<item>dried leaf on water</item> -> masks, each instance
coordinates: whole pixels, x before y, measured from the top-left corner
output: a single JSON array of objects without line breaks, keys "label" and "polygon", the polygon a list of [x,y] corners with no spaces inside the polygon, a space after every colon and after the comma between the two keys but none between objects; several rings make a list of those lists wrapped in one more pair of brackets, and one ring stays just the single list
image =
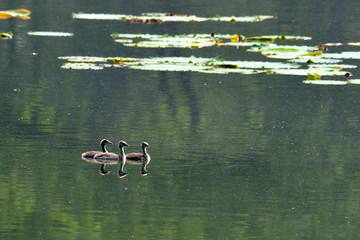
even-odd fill
[{"label": "dried leaf on water", "polygon": [[24,19],[26,20],[31,19],[29,15],[32,13],[29,10],[25,9],[16,9],[14,10],[0,11],[0,19],[6,19],[15,17],[18,18]]}]

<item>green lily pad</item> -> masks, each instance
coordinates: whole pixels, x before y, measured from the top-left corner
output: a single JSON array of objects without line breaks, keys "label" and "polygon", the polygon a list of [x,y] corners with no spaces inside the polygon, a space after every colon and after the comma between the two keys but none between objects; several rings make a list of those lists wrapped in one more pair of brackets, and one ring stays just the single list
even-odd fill
[{"label": "green lily pad", "polygon": [[245,36],[245,40],[252,41],[267,41],[284,40],[289,40],[293,41],[298,40],[310,40],[313,38],[306,36],[294,36],[288,35],[290,36],[282,35],[264,35],[264,36],[246,37]]},{"label": "green lily pad", "polygon": [[130,18],[133,16],[129,15],[119,14],[112,14],[94,13],[72,13],[72,18],[76,19],[80,19],[97,20],[119,20],[126,21],[130,16]]},{"label": "green lily pad", "polygon": [[346,85],[347,83],[346,81],[330,80],[307,80],[303,81],[303,83],[313,85]]},{"label": "green lily pad", "polygon": [[314,75],[316,74],[322,76],[344,76],[346,72],[344,71],[339,70],[335,69],[319,68],[309,68],[307,69],[271,69],[270,72],[274,74],[291,75],[297,75],[308,76],[308,74]]},{"label": "green lily pad", "polygon": [[324,58],[321,56],[300,56],[294,59],[290,59],[287,61],[297,63],[303,63],[303,64],[311,62],[313,64],[334,64],[342,62],[344,60],[336,59],[332,59]]},{"label": "green lily pad", "polygon": [[99,57],[81,56],[69,56],[65,57],[57,57],[62,60],[66,60],[70,62],[107,62],[108,60],[108,58]]},{"label": "green lily pad", "polygon": [[[259,43],[261,47],[265,40],[271,40],[275,39],[286,38],[286,36],[282,36],[278,35],[257,37],[247,38],[242,37],[242,40],[238,41],[239,37],[234,38],[235,35],[238,36],[237,34],[233,35],[227,34],[188,34],[169,36],[168,34],[164,35],[140,34],[114,33],[111,36],[116,39],[113,41],[122,43],[125,46],[131,47],[154,48],[198,48],[216,46],[236,46],[249,47]],[[276,45],[272,43],[266,42],[262,51],[271,47],[275,48]],[[289,36],[292,39],[306,39],[306,37]],[[310,51],[304,51],[303,54],[308,54]],[[261,51],[258,48],[257,51]]]},{"label": "green lily pad", "polygon": [[142,42],[134,43],[126,43],[122,44],[125,46],[132,47],[154,48],[192,48],[192,49],[196,48],[200,48],[213,46],[216,44],[213,42],[196,41],[188,42],[180,42],[172,41],[174,42],[164,41],[140,41]]},{"label": "green lily pad", "polygon": [[357,68],[357,65],[343,64],[314,64],[310,66],[313,68],[321,68],[338,69],[338,70],[345,69],[350,69]]},{"label": "green lily pad", "polygon": [[101,70],[105,67],[95,64],[91,63],[87,63],[77,62],[75,63],[64,63],[61,67],[61,68],[66,69],[83,70]]},{"label": "green lily pad", "polygon": [[346,51],[348,52],[334,53],[325,53],[322,55],[324,58],[328,58],[343,59],[360,59],[360,54],[359,50],[358,52]]},{"label": "green lily pad", "polygon": [[272,46],[266,45],[268,46],[261,46],[260,48],[257,46],[253,47],[248,51],[257,51],[266,56],[270,58],[285,59],[293,59],[297,58],[301,56],[305,56],[309,53],[313,51],[316,51],[317,49],[316,47],[304,46],[285,46],[287,45],[281,46]]},{"label": "green lily pad", "polygon": [[29,32],[27,33],[28,35],[41,36],[59,37],[70,37],[74,35],[73,33],[61,32],[44,31],[33,31],[35,32]]},{"label": "green lily pad", "polygon": [[351,84],[360,84],[360,79],[351,79],[347,80],[348,83]]},{"label": "green lily pad", "polygon": [[263,21],[267,19],[274,19],[274,16],[263,15],[255,16],[251,16],[237,17],[233,16],[229,17],[225,16],[209,17],[211,18],[202,17],[198,17],[194,15],[173,14],[165,13],[146,13],[139,16],[132,15],[118,14],[89,13],[73,13],[72,17],[76,19],[106,20],[120,20],[125,21],[129,20],[135,23],[151,23],[174,22],[194,22],[213,21],[236,22],[258,22]]},{"label": "green lily pad", "polygon": [[61,67],[67,69],[96,70],[100,70],[104,68],[128,68],[141,70],[162,71],[187,71],[224,74],[230,73],[249,74],[257,74],[266,72],[268,74],[279,74],[292,75],[315,76],[308,79],[320,79],[320,76],[345,76],[346,72],[341,69],[357,67],[354,65],[346,65],[312,64],[310,68],[304,69],[299,64],[287,62],[244,61],[229,61],[224,59],[220,56],[212,58],[198,58],[193,56],[189,57],[165,57],[143,58],[112,57],[104,58],[100,57],[78,56],[67,56],[65,57],[59,57],[59,59],[68,61]]},{"label": "green lily pad", "polygon": [[[300,67],[300,65],[294,63],[249,61],[229,61],[225,60],[221,57],[208,58],[184,57],[166,57],[144,58],[126,58],[122,57],[112,58],[91,57],[85,56],[68,56],[64,57],[59,57],[59,59],[69,61],[63,64],[62,68],[66,69],[93,70],[100,70],[106,67],[116,68],[125,67],[142,70],[165,71],[189,71],[209,73],[214,73],[225,74],[229,73],[252,74],[263,73],[267,69],[295,69]],[[109,61],[113,63],[109,65]]]}]

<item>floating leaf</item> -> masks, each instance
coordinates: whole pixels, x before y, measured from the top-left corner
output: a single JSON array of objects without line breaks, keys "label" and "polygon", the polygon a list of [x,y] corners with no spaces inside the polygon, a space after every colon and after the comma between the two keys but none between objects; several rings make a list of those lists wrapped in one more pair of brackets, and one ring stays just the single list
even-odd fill
[{"label": "floating leaf", "polygon": [[344,44],[341,43],[325,43],[324,46],[340,46]]},{"label": "floating leaf", "polygon": [[74,35],[73,33],[61,32],[42,31],[35,31],[33,32],[28,32],[28,35],[41,36],[60,37],[69,37]]},{"label": "floating leaf", "polygon": [[270,58],[287,59],[294,59],[307,54],[312,51],[314,51],[318,48],[314,47],[304,46],[285,46],[287,45],[279,46],[263,45],[259,46],[255,45],[257,46],[254,46],[250,49],[247,51],[257,51]]},{"label": "floating leaf", "polygon": [[[244,36],[236,34],[232,35],[218,34],[187,34],[171,36],[167,35],[137,34],[113,33],[111,36],[115,38],[114,42],[119,42],[124,44],[124,46],[132,47],[153,48],[198,48],[216,46],[237,46],[235,47],[244,46],[252,46],[256,43],[260,44],[264,43],[265,39],[264,37],[244,38]],[[267,40],[272,39],[280,38],[282,36],[275,35],[270,38],[266,38]],[[276,45],[265,42],[265,47],[276,46]],[[305,51],[304,54],[309,52]],[[256,39],[262,39],[260,40],[254,40]]]},{"label": "floating leaf", "polygon": [[307,69],[271,69],[271,71],[275,74],[293,75],[297,75],[308,76],[308,74],[312,74],[313,75],[317,74],[321,76],[344,76],[344,75],[346,72],[335,69],[317,68],[309,68]]},{"label": "floating leaf", "polygon": [[242,35],[235,34],[231,36],[231,42],[238,42],[244,40],[244,36]]},{"label": "floating leaf", "polygon": [[103,68],[103,66],[101,66],[91,63],[66,63],[62,65],[61,68],[68,69],[85,70],[102,70]]},{"label": "floating leaf", "polygon": [[62,60],[66,60],[70,62],[107,62],[108,60],[108,58],[96,57],[80,56],[70,56],[66,57],[57,57]]},{"label": "floating leaf", "polygon": [[134,23],[151,23],[174,22],[194,22],[213,21],[236,22],[258,22],[263,21],[267,19],[274,19],[274,16],[263,15],[257,16],[232,17],[225,17],[227,16],[221,17],[222,16],[208,18],[204,17],[198,17],[194,15],[171,14],[167,13],[146,13],[139,16],[119,14],[114,14],[92,13],[73,13],[72,17],[76,19],[106,20],[119,20],[126,21],[129,19]]},{"label": "floating leaf", "polygon": [[347,52],[335,53],[325,53],[322,55],[324,58],[328,58],[343,59],[360,59],[360,52],[356,52],[348,51]]},{"label": "floating leaf", "polygon": [[[88,69],[93,70],[100,70],[106,67],[110,67],[114,68],[121,67],[127,67],[142,70],[167,71],[189,71],[209,73],[214,73],[225,74],[230,73],[253,74],[264,72],[264,69],[271,68],[278,69],[291,69],[300,67],[300,65],[291,63],[273,62],[247,61],[226,61],[220,56],[212,58],[180,57],[167,57],[145,58],[130,58],[118,57],[114,58],[112,57],[106,58],[79,56],[69,56],[65,57],[59,57],[59,59],[69,61],[61,67],[67,69],[79,69],[84,70]],[[105,63],[110,60],[113,64],[97,64],[98,62]]]},{"label": "floating leaf", "polygon": [[26,9],[16,9],[14,10],[0,11],[0,19],[6,19],[10,18],[15,17],[27,20],[31,18],[30,17],[29,15],[32,13],[28,10]]},{"label": "floating leaf", "polygon": [[116,14],[112,14],[86,13],[72,13],[72,18],[76,19],[80,19],[99,20],[120,20],[125,21],[128,19],[132,18],[132,16],[130,15]]},{"label": "floating leaf", "polygon": [[360,42],[351,42],[347,43],[348,45],[353,46],[360,46]]},{"label": "floating leaf", "polygon": [[323,68],[336,69],[340,70],[344,69],[348,69],[357,68],[357,66],[356,65],[342,64],[314,64],[310,67],[315,68]]},{"label": "floating leaf", "polygon": [[308,80],[320,80],[321,79],[321,75],[320,75],[316,73],[308,73],[307,76],[308,76]]},{"label": "floating leaf", "polygon": [[209,21],[222,21],[235,23],[236,22],[258,22],[263,21],[267,19],[274,19],[274,16],[263,15],[260,15],[256,16],[249,16],[239,17],[231,16],[233,17],[220,16],[209,18],[206,19]]},{"label": "floating leaf", "polygon": [[309,40],[313,39],[311,37],[303,36],[298,36],[274,35],[264,35],[264,36],[246,37],[245,40],[258,41],[267,41],[284,40],[289,40],[293,41],[298,40]]},{"label": "floating leaf", "polygon": [[154,48],[193,48],[191,49],[198,48],[214,46],[216,43],[214,42],[196,41],[189,42],[191,41],[172,41],[174,42],[168,41],[140,41],[142,42],[134,43],[126,43],[122,44],[125,46],[132,47]]},{"label": "floating leaf", "polygon": [[301,56],[315,56],[323,54],[323,51],[319,50],[320,51],[315,51],[304,54]]},{"label": "floating leaf", "polygon": [[13,35],[13,33],[11,32],[7,33],[3,32],[0,33],[0,38],[3,39],[7,39],[5,40],[9,39],[12,39]]},{"label": "floating leaf", "polygon": [[303,83],[313,85],[345,85],[348,83],[345,81],[329,80],[307,80],[303,81]]},{"label": "floating leaf", "polygon": [[351,84],[360,84],[360,79],[351,79],[347,80],[348,83]]},{"label": "floating leaf", "polygon": [[309,64],[308,62],[315,64],[333,64],[338,63],[343,61],[339,59],[329,59],[318,56],[314,56],[308,57],[304,56],[300,56],[294,59],[290,59],[288,60],[289,62],[300,63],[305,63]]}]

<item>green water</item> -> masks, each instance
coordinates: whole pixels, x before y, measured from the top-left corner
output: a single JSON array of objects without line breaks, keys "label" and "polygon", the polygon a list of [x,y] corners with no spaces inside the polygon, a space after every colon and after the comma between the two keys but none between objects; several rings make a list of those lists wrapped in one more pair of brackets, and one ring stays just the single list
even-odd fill
[{"label": "green water", "polygon": [[[212,57],[220,55],[229,60],[264,60],[263,56],[246,52],[246,48],[168,49],[151,49],[127,48],[113,42],[109,34],[116,32],[164,34],[201,33],[244,33],[249,36],[271,34],[304,35],[314,37],[307,45],[315,45],[321,42],[342,42],[359,41],[358,3],[289,1],[269,1],[207,2],[206,6],[195,1],[180,2],[166,1],[141,2],[111,1],[104,3],[62,1],[34,2],[15,1],[0,3],[0,10],[26,8],[32,11],[32,19],[27,21],[19,19],[0,20],[0,31],[13,31],[14,39],[0,42],[0,239],[358,239],[360,235],[360,148],[360,89],[358,85],[336,86],[312,86],[303,84],[304,76],[228,74],[224,75],[185,72],[162,72],[127,69],[107,69],[100,71],[81,71],[61,69],[60,56],[127,56],[131,57],[182,56]],[[195,14],[199,16],[278,14],[279,20],[260,23],[191,23],[133,24],[114,21],[71,20],[71,12],[86,12],[139,14],[143,12],[173,12]],[[140,176],[141,166],[125,165],[127,176],[121,179],[117,176],[118,165],[107,166],[111,173],[103,177],[99,171],[101,165],[82,161],[81,153],[90,150],[100,150],[99,142],[104,137],[115,143],[122,139],[131,145],[124,150],[139,153],[141,141],[148,141],[151,158],[147,176]],[[75,33],[73,38],[39,37],[26,35],[27,31],[61,31]],[[359,50],[345,45],[333,51]],[[115,144],[108,148],[113,152],[119,152]],[[359,70],[355,69],[351,73],[358,78]],[[352,64],[359,65],[358,60],[351,60]]]}]

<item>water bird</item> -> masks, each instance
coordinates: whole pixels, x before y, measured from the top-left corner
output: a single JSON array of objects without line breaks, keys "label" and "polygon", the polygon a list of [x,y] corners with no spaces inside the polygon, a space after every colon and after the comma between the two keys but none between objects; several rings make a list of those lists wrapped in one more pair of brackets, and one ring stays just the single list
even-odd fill
[{"label": "water bird", "polygon": [[145,167],[149,164],[151,159],[149,154],[147,152],[146,148],[150,146],[147,142],[143,141],[141,145],[142,147],[143,153],[132,153],[126,154],[126,162],[130,164],[142,164],[141,174],[145,176],[146,174],[147,176],[148,172]]},{"label": "water bird", "polygon": [[118,172],[118,176],[121,178],[125,177],[127,174],[128,173],[124,172],[124,168],[126,161],[126,156],[124,151],[124,147],[126,146],[130,146],[123,140],[120,140],[118,144],[119,150],[120,148],[120,153],[119,155],[114,153],[107,153],[109,152],[97,154],[94,157],[94,159],[99,160],[118,160],[120,164],[119,170]]},{"label": "water bird", "polygon": [[[92,151],[84,152],[82,155],[82,159],[89,162],[91,162],[95,159],[93,159],[96,154],[107,153],[108,153],[107,148],[106,150],[106,145],[111,144],[113,143],[106,139],[102,139],[100,142],[100,144],[102,151]],[[112,171],[105,169],[106,165],[104,162],[101,166],[100,171],[101,175],[106,175],[110,173]]]},{"label": "water bird", "polygon": [[111,142],[110,141],[106,139],[102,139],[100,142],[100,144],[102,151],[89,151],[82,153],[81,157],[82,156],[84,158],[93,158],[96,154],[107,153],[108,153],[107,148],[106,150],[106,145],[111,144],[113,143]]}]

